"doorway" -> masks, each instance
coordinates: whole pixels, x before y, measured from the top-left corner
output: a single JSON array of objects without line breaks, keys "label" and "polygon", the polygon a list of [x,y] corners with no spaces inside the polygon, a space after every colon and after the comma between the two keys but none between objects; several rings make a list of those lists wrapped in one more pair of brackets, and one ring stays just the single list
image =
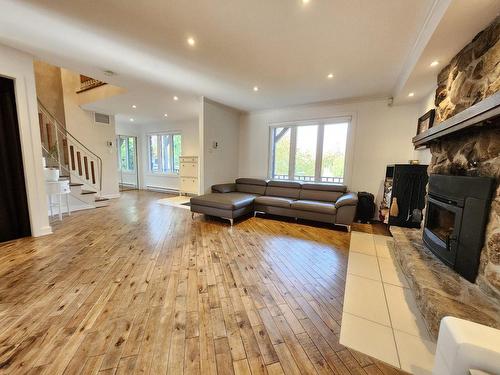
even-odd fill
[{"label": "doorway", "polygon": [[15,94],[14,81],[8,78],[0,77],[0,187],[0,242],[7,241],[31,235],[29,215],[20,137]]},{"label": "doorway", "polygon": [[119,165],[118,167],[119,171],[119,190],[121,191],[134,190],[139,188],[138,175],[137,150],[137,136],[118,135],[117,138],[118,159]]}]

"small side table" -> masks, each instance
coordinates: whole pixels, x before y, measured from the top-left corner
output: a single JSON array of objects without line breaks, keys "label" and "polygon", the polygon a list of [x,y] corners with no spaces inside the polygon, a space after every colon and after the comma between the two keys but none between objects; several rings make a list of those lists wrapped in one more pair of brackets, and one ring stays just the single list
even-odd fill
[{"label": "small side table", "polygon": [[[46,181],[46,191],[48,196],[50,212],[50,216],[53,216],[53,207],[58,206],[59,220],[62,220],[62,196],[65,195],[68,215],[71,215],[69,200],[69,195],[70,191],[69,180],[62,180],[58,181]],[[53,196],[57,196],[56,203],[53,202]]]}]

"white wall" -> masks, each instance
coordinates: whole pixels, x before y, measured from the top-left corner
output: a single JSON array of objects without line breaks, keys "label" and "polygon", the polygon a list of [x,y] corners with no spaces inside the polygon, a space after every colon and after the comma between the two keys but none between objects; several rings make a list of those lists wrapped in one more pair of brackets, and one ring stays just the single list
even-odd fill
[{"label": "white wall", "polygon": [[[111,116],[111,123],[108,125],[100,125],[94,123],[91,112],[85,111],[79,107],[80,100],[76,91],[80,86],[80,78],[78,74],[65,69],[61,69],[61,74],[64,98],[64,104],[66,124],[66,128],[71,134],[102,159],[102,174],[103,178],[101,195],[108,198],[119,197],[118,184],[117,157],[114,116]],[[113,142],[113,147],[108,147],[106,143],[109,141]]]},{"label": "white wall", "polygon": [[[430,110],[435,108],[435,87],[419,104],[419,117],[426,113]],[[432,156],[429,148],[424,148],[422,149],[418,149],[414,151],[414,159],[419,159],[421,164],[430,164]]]},{"label": "white wall", "polygon": [[40,133],[38,120],[37,101],[34,72],[32,56],[0,44],[0,75],[15,80],[15,90],[24,170],[31,228],[34,237],[52,233],[48,218],[47,198],[45,191],[45,181],[43,171]]},{"label": "white wall", "polygon": [[182,155],[187,156],[199,156],[198,118],[188,120],[171,122],[167,121],[164,123],[142,125],[138,123],[130,124],[117,123],[116,128],[116,135],[126,135],[138,137],[138,157],[139,179],[139,185],[141,189],[145,189],[149,186],[175,190],[179,189],[180,185],[179,177],[175,175],[160,175],[149,172],[147,135],[153,133],[157,133],[173,131],[180,132],[182,136]]},{"label": "white wall", "polygon": [[[200,188],[200,192],[209,192],[212,185],[218,183],[233,182],[238,176],[238,150],[240,139],[239,135],[240,123],[240,113],[234,109],[210,100],[206,98],[202,98],[202,103],[200,123],[201,157],[200,163],[201,167]],[[218,142],[218,148],[213,147],[214,142]]]},{"label": "white wall", "polygon": [[349,189],[356,191],[366,191],[374,193],[379,203],[382,192],[382,185],[385,174],[386,165],[394,163],[406,163],[413,158],[414,151],[411,141],[416,132],[417,120],[419,116],[419,104],[388,107],[386,100],[364,102],[355,102],[342,104],[330,103],[320,103],[249,113],[241,116],[241,121],[239,139],[239,164],[238,173],[240,177],[253,177],[264,178],[268,177],[269,139],[269,124],[291,121],[328,118],[339,116],[352,116],[352,157],[350,168],[351,174],[347,178],[346,183]]}]

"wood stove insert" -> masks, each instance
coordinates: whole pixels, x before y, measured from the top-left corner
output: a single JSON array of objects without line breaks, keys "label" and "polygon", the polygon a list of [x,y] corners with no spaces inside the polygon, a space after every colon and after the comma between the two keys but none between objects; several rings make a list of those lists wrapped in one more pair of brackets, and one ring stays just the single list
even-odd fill
[{"label": "wood stove insert", "polygon": [[429,180],[429,186],[425,224],[423,235],[423,242],[436,256],[470,282],[474,282],[477,276],[481,251],[484,240],[484,232],[488,216],[494,180],[488,177],[477,177],[442,175],[430,175]]}]

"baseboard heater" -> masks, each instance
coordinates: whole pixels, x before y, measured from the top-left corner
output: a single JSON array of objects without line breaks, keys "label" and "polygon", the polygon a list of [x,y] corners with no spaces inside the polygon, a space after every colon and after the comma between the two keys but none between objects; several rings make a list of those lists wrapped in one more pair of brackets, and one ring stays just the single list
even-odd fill
[{"label": "baseboard heater", "polygon": [[171,193],[179,194],[179,189],[164,187],[152,185],[146,185],[146,190],[158,192]]}]

